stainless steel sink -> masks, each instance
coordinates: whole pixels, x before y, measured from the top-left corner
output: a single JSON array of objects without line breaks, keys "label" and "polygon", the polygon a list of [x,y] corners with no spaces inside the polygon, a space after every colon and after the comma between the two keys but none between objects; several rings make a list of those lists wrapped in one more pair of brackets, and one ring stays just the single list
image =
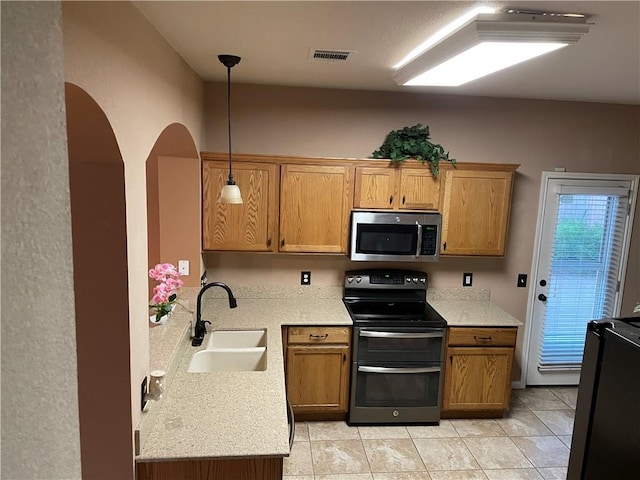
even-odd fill
[{"label": "stainless steel sink", "polygon": [[267,361],[266,347],[237,347],[235,348],[208,348],[195,353],[189,365],[188,372],[195,373],[239,371],[266,371]]},{"label": "stainless steel sink", "polygon": [[238,348],[261,347],[266,347],[266,330],[262,329],[263,330],[225,330],[213,331],[210,336],[207,349],[224,348]]}]

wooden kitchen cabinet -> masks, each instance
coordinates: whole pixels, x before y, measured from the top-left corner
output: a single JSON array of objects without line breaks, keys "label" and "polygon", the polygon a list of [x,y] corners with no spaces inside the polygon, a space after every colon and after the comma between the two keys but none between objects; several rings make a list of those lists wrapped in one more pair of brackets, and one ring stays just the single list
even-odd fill
[{"label": "wooden kitchen cabinet", "polygon": [[514,173],[518,166],[514,164],[473,163],[441,164],[439,176],[434,179],[428,166],[414,160],[408,160],[400,166],[375,166],[371,159],[331,159],[239,154],[234,156],[233,172],[244,199],[244,205],[224,205],[215,203],[228,175],[227,154],[203,152],[203,251],[234,251],[347,254],[348,248],[350,209],[419,210],[436,210],[442,213],[442,227],[440,253],[444,256],[505,256],[506,242]]},{"label": "wooden kitchen cabinet", "polygon": [[279,252],[331,253],[346,253],[350,213],[353,193],[353,166],[343,165],[281,164],[280,221]]},{"label": "wooden kitchen cabinet", "polygon": [[442,407],[442,418],[502,417],[509,406],[511,391],[511,374],[517,331],[517,327],[450,327],[445,359],[445,370]]},{"label": "wooden kitchen cabinet", "polygon": [[439,210],[440,182],[439,178],[434,178],[427,166],[414,168],[406,167],[370,167],[365,166],[356,168],[354,208],[367,209],[382,209]]},{"label": "wooden kitchen cabinet", "polygon": [[226,459],[208,459],[200,460],[196,459],[152,462],[136,464],[136,480],[174,480],[178,479],[201,480],[235,480],[242,479],[263,480],[281,480],[283,472],[283,458],[240,458]]},{"label": "wooden kitchen cabinet", "polygon": [[308,418],[343,418],[347,412],[348,406],[351,331],[350,327],[287,327],[284,337],[286,338],[286,360],[285,364],[287,396],[296,415],[301,414]]},{"label": "wooden kitchen cabinet", "polygon": [[223,204],[216,202],[220,192],[228,177],[228,163],[220,161],[203,161],[202,181],[203,211],[203,251],[256,251],[271,252],[276,250],[277,229],[277,194],[278,188],[277,165],[268,163],[233,163],[233,176],[242,193],[244,204]]},{"label": "wooden kitchen cabinet", "polygon": [[442,203],[442,216],[441,255],[451,255],[504,256],[505,252],[514,172],[518,165],[504,165],[490,164],[482,170],[465,170],[460,164],[458,168],[441,170],[443,186]]}]

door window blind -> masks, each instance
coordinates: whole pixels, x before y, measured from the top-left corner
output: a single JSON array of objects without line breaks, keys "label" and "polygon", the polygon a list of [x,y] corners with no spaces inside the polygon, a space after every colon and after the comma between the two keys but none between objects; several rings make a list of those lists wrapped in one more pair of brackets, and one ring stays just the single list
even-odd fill
[{"label": "door window blind", "polygon": [[581,367],[587,321],[613,316],[619,288],[619,277],[628,211],[628,189],[616,188],[606,191],[600,190],[591,194],[580,193],[580,188],[562,188],[558,191],[559,200],[553,244],[553,252],[548,276],[549,282],[549,292],[545,307],[546,312],[538,366],[539,370],[567,370],[578,369]]}]

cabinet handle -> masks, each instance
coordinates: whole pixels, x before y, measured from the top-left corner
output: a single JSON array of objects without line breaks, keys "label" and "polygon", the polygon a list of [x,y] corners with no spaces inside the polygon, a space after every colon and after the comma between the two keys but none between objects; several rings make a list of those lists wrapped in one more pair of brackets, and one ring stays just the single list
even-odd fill
[{"label": "cabinet handle", "polygon": [[271,238],[269,238],[266,243],[266,246],[269,247],[270,247],[272,242]]},{"label": "cabinet handle", "polygon": [[323,340],[327,339],[328,335],[327,333],[323,334],[310,334],[309,337],[314,340]]},{"label": "cabinet handle", "polygon": [[391,205],[393,201],[393,196],[392,194],[389,198],[389,204]]},{"label": "cabinet handle", "polygon": [[444,242],[443,246],[443,250],[446,251],[447,243],[448,242]]},{"label": "cabinet handle", "polygon": [[403,194],[402,201],[403,206],[405,203],[405,197]]},{"label": "cabinet handle", "polygon": [[493,339],[492,338],[491,336],[474,336],[474,340],[478,341],[479,342],[489,342]]},{"label": "cabinet handle", "polygon": [[347,362],[346,361],[346,354],[343,354],[343,363]]},{"label": "cabinet handle", "polygon": [[284,247],[285,243],[285,239],[282,239],[281,242],[281,246]]}]

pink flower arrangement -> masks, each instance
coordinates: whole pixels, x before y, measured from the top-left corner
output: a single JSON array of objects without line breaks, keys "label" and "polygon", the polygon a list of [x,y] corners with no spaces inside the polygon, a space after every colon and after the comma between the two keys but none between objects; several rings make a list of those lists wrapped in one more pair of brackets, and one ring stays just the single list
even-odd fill
[{"label": "pink flower arrangement", "polygon": [[149,270],[149,277],[159,282],[159,284],[153,288],[152,304],[148,306],[155,310],[156,321],[159,322],[163,316],[168,315],[173,309],[175,304],[178,300],[178,294],[180,289],[183,285],[183,281],[179,278],[181,274],[177,270],[172,264],[166,263],[162,264],[157,264],[153,269]]}]

